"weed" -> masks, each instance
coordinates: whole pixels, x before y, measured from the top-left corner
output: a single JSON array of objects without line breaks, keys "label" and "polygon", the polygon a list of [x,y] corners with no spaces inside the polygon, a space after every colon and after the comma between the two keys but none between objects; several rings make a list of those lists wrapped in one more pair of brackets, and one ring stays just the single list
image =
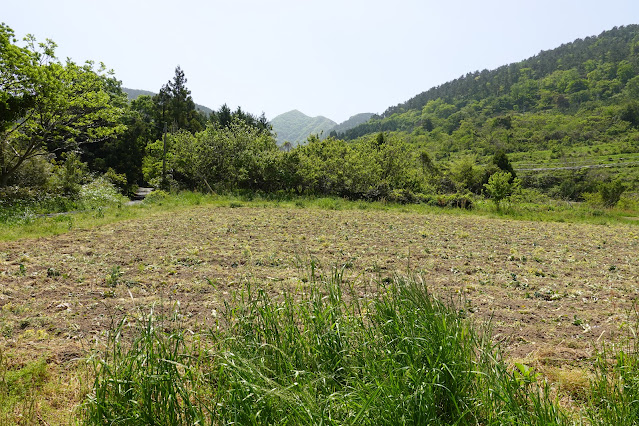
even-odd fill
[{"label": "weed", "polygon": [[[562,423],[565,418],[534,371],[523,364],[510,371],[501,360],[499,350],[491,344],[485,329],[474,326],[453,307],[439,301],[430,295],[421,279],[395,277],[379,287],[376,295],[366,299],[352,298],[352,289],[343,276],[343,270],[335,270],[327,277],[312,267],[308,279],[311,284],[299,301],[287,293],[275,301],[261,288],[248,284],[219,315],[223,326],[195,339],[188,340],[174,319],[168,322],[157,319],[152,311],[143,322],[132,324],[123,319],[112,329],[104,349],[90,357],[96,377],[93,391],[86,400],[84,416],[88,424],[122,423],[133,424],[191,424],[195,423],[280,424],[492,424],[496,423],[537,424]],[[130,324],[137,330],[132,340],[124,335]]]},{"label": "weed", "polygon": [[121,271],[119,266],[113,266],[109,274],[107,276],[105,282],[106,286],[111,287],[115,287],[119,284],[120,280],[120,279],[123,274]]}]

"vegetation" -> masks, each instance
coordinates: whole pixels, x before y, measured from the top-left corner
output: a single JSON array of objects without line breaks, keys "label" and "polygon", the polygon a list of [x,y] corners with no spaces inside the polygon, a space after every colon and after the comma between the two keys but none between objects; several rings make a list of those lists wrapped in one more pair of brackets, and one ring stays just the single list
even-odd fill
[{"label": "vegetation", "polygon": [[[637,26],[616,28],[597,37],[577,41],[516,64],[469,75],[426,92],[342,134],[343,139],[312,134],[303,146],[278,146],[266,116],[257,117],[240,109],[232,111],[225,105],[207,115],[194,105],[184,71],[178,66],[173,77],[153,96],[141,95],[129,103],[119,81],[105,70],[56,61],[53,43],[37,46],[31,37],[24,48],[17,45],[10,27],[2,26],[4,76],[13,76],[3,84],[2,101],[6,112],[3,124],[0,187],[12,208],[31,204],[29,193],[47,194],[47,198],[68,198],[57,209],[74,206],[80,184],[103,176],[124,194],[131,194],[138,185],[147,184],[167,190],[188,190],[341,197],[350,199],[472,207],[480,196],[493,199],[497,209],[514,188],[522,188],[526,198],[584,201],[603,208],[614,207],[624,193],[636,191],[639,137],[635,117],[639,65],[636,61]],[[510,173],[508,188],[497,185],[500,172]]]},{"label": "vegetation", "polygon": [[[496,218],[522,206],[504,204],[497,214],[487,201],[478,204],[473,214],[459,209],[438,210],[424,205],[396,205],[329,198],[295,198],[270,201],[250,196],[223,197],[194,193],[170,194],[157,191],[141,204],[50,217],[32,218],[1,228],[0,235],[22,239],[0,243],[0,336],[7,377],[40,364],[45,374],[25,377],[23,397],[5,399],[6,415],[0,423],[37,423],[39,417],[51,424],[67,424],[83,412],[74,409],[93,391],[94,369],[81,360],[95,347],[95,362],[123,366],[112,373],[131,374],[131,394],[139,395],[139,385],[148,386],[148,396],[163,389],[185,389],[199,396],[211,390],[211,382],[197,382],[215,376],[220,344],[239,344],[224,318],[234,310],[247,326],[256,325],[238,293],[250,281],[256,298],[260,288],[278,316],[285,294],[303,307],[301,296],[317,291],[326,297],[331,276],[318,276],[329,265],[339,265],[343,316],[337,318],[344,336],[347,330],[363,352],[358,340],[371,336],[345,322],[355,314],[353,303],[360,302],[362,319],[370,320],[378,296],[391,293],[396,271],[411,271],[422,276],[430,292],[452,310],[448,319],[487,338],[484,322],[492,318],[493,338],[504,348],[502,366],[511,377],[527,376],[543,389],[548,382],[551,406],[560,405],[563,414],[577,419],[588,416],[579,409],[589,406],[589,375],[596,372],[590,347],[605,330],[600,342],[621,343],[634,322],[625,315],[635,293],[624,277],[637,275],[637,265],[630,260],[636,251],[636,230],[617,209],[598,211],[565,203],[554,219],[574,220],[573,214],[592,224],[521,222]],[[138,354],[180,360],[175,372],[167,362],[157,366],[157,375],[144,376],[133,367],[142,360],[129,351],[139,337],[136,326],[145,327],[152,305],[156,320],[164,314],[170,317],[179,304],[176,322],[155,322],[153,330],[168,349],[139,342]],[[106,331],[115,329],[124,316],[119,350],[121,357],[116,363],[108,353]],[[421,331],[409,327],[422,321],[400,323],[408,338],[419,340]],[[259,342],[247,339],[246,353],[259,349]],[[368,410],[371,418],[381,400],[373,399]],[[404,305],[393,296],[388,312]],[[385,359],[378,340],[374,358]],[[459,378],[464,383],[473,384],[478,376]],[[614,358],[619,346],[601,357]],[[419,364],[413,363],[410,372],[417,377]],[[403,279],[406,287],[423,284]],[[191,378],[184,376],[183,366],[192,370]],[[339,408],[339,399],[333,399],[331,408]],[[312,384],[301,381],[306,393]],[[608,401],[619,400],[612,390]],[[625,354],[633,353],[632,347],[623,347]],[[181,411],[181,404],[165,405]],[[380,395],[394,395],[390,388]]]},{"label": "vegetation", "polygon": [[87,423],[165,424],[224,423],[259,424],[458,424],[497,423],[556,424],[565,418],[529,368],[521,365],[513,372],[508,369],[487,337],[464,318],[463,313],[434,299],[419,280],[398,278],[376,291],[377,297],[362,300],[349,293],[341,271],[335,271],[331,277],[316,276],[312,269],[308,291],[301,296],[286,293],[281,300],[273,300],[264,289],[249,286],[220,314],[219,327],[193,341],[187,338],[178,323],[158,322],[151,312],[128,345],[124,321],[112,331],[103,351],[94,355],[95,385],[86,407]]},{"label": "vegetation", "polygon": [[278,144],[283,145],[288,141],[287,149],[305,142],[308,136],[314,134],[328,136],[330,130],[338,124],[333,121],[323,116],[313,117],[309,117],[297,110],[293,110],[275,117],[271,122],[277,135],[277,140]]},{"label": "vegetation", "polygon": [[[1,25],[0,34],[0,239],[0,252],[0,423],[64,423],[70,417],[87,423],[396,424],[636,424],[637,346],[619,336],[637,331],[637,322],[628,311],[635,296],[626,279],[635,275],[637,189],[639,160],[637,26],[618,28],[496,70],[472,74],[429,91],[337,137],[310,136],[304,145],[279,147],[267,119],[225,106],[209,113],[196,109],[182,68],[154,95],[143,95],[128,103],[119,81],[105,68],[58,61],[52,41],[38,45],[32,37],[20,46],[7,25]],[[126,207],[125,196],[144,183],[160,188],[142,203]],[[321,276],[319,264],[340,264],[331,276]],[[90,364],[76,363],[85,353],[91,336]],[[542,220],[585,222],[568,226]],[[514,223],[501,217],[535,221]]]},{"label": "vegetation", "polygon": [[[179,324],[179,310],[164,318],[153,311],[140,322],[126,317],[111,331],[103,349],[93,354],[94,386],[86,402],[84,417],[86,424],[122,423],[131,424],[161,423],[166,424],[223,423],[264,424],[577,424],[580,420],[561,408],[551,389],[532,367],[519,363],[510,366],[502,360],[499,347],[493,346],[484,329],[466,320],[464,311],[433,298],[420,279],[395,277],[364,299],[351,291],[340,270],[328,277],[317,274],[312,267],[308,290],[300,296],[287,293],[274,301],[266,289],[249,285],[219,315],[217,328],[190,339]],[[612,370],[604,349],[600,356],[582,417],[591,424],[636,424],[635,383],[636,350],[619,352]],[[133,336],[124,328],[133,325]]]}]

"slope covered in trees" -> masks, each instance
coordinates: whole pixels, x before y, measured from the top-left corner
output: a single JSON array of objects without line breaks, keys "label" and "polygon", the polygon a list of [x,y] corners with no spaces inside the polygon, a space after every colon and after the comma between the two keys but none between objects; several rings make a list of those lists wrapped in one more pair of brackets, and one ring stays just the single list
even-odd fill
[{"label": "slope covered in trees", "polygon": [[323,116],[310,117],[297,110],[293,110],[277,116],[270,121],[277,136],[277,142],[281,145],[287,142],[294,146],[305,141],[312,134],[327,134],[337,123]]},{"label": "slope covered in trees", "polygon": [[[500,128],[510,130],[518,125],[528,126],[532,121],[543,125],[551,121],[561,125],[570,120],[583,118],[590,123],[575,126],[566,132],[546,135],[545,143],[554,140],[562,143],[582,139],[592,139],[591,128],[600,131],[611,124],[609,117],[636,127],[639,122],[636,100],[639,95],[639,26],[632,25],[603,32],[600,36],[576,40],[549,51],[543,51],[534,57],[493,70],[476,71],[426,91],[401,104],[388,108],[383,114],[375,116],[368,122],[345,132],[340,136],[351,139],[367,134],[382,131],[431,132],[435,130],[448,135],[460,130],[480,132],[475,139],[496,137],[501,145],[509,151],[529,149],[530,145],[522,144],[524,138],[509,137],[505,134],[494,135],[491,129]],[[541,141],[534,141],[535,146]]]}]

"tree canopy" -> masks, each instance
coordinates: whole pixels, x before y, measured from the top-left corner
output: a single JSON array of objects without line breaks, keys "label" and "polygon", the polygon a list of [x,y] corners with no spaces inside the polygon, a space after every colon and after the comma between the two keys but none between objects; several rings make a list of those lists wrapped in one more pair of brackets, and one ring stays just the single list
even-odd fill
[{"label": "tree canopy", "polygon": [[73,150],[82,144],[103,140],[125,129],[120,120],[124,111],[125,101],[119,89],[119,82],[101,66],[95,71],[93,62],[78,65],[69,60],[63,63],[55,57],[55,44],[50,41],[36,45],[35,39],[28,37],[26,47],[17,46],[11,29],[3,24],[0,28],[0,67],[2,76],[0,82],[0,105],[2,112],[0,119],[0,186],[5,185],[10,177],[29,159],[36,156]]}]

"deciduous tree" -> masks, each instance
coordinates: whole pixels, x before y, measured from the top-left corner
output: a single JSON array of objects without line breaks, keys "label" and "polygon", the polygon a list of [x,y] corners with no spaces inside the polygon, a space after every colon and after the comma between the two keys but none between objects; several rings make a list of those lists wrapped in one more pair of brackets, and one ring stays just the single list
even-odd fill
[{"label": "deciduous tree", "polygon": [[37,45],[33,37],[28,36],[26,48],[17,46],[11,29],[3,24],[0,29],[0,106],[2,113],[0,120],[0,186],[6,185],[10,177],[29,159],[40,155],[77,149],[81,144],[103,140],[125,129],[120,122],[124,103],[122,96],[112,91],[120,85],[102,65],[96,71],[92,62],[80,66],[68,60],[64,63],[59,62],[54,56],[55,44],[50,41]]}]

